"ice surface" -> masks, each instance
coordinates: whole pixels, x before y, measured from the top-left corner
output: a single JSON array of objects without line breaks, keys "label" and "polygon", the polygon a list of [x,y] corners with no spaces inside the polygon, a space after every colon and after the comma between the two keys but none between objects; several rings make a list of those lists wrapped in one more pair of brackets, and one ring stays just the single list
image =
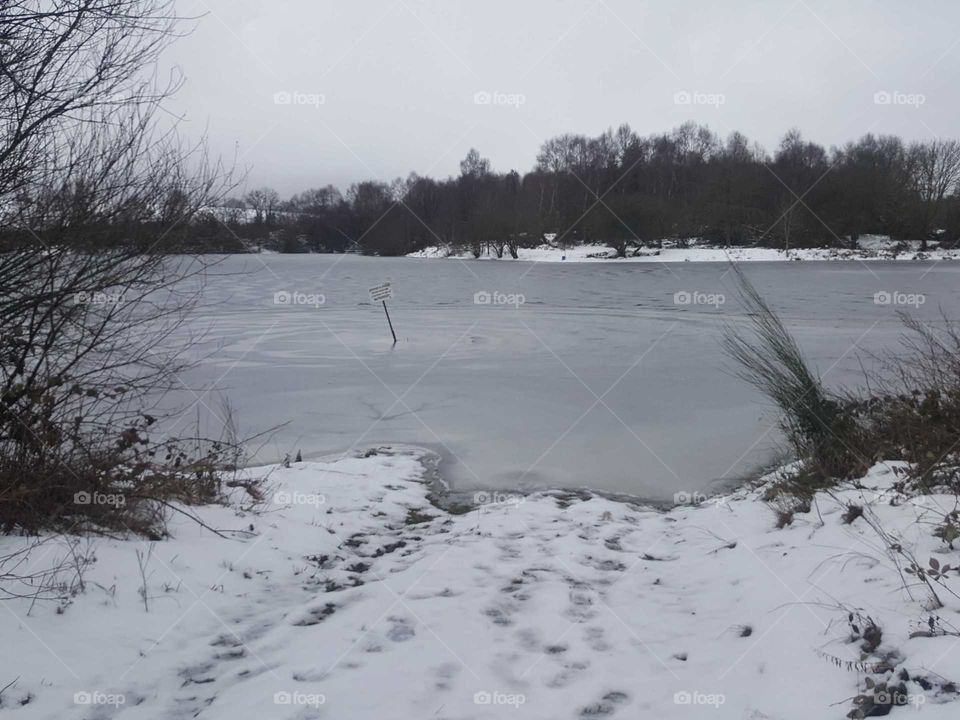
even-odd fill
[{"label": "ice surface", "polygon": [[[387,442],[430,447],[443,456],[442,473],[456,488],[585,486],[661,499],[731,481],[771,458],[778,438],[762,399],[735,377],[717,342],[722,325],[739,317],[731,272],[722,263],[634,264],[578,264],[273,255],[230,257],[213,271],[205,292],[205,306],[193,326],[208,331],[200,365],[182,378],[202,399],[185,390],[181,395],[186,411],[177,428],[187,428],[198,412],[219,411],[213,394],[202,391],[213,383],[223,387],[247,431],[289,422],[260,453],[260,460],[360,448]],[[855,383],[863,353],[893,346],[901,332],[896,310],[905,309],[935,319],[939,305],[956,315],[958,265],[944,262],[751,263],[745,270],[794,330],[810,358],[831,384]],[[370,303],[368,287],[390,280],[395,297],[388,303],[399,340],[394,347],[381,306]],[[877,293],[925,293],[919,308],[874,302]],[[721,304],[678,304],[676,293],[726,296]],[[274,303],[278,292],[301,293],[288,304]],[[494,293],[491,304],[474,304],[477,292]],[[522,294],[523,304],[494,304]]]}]

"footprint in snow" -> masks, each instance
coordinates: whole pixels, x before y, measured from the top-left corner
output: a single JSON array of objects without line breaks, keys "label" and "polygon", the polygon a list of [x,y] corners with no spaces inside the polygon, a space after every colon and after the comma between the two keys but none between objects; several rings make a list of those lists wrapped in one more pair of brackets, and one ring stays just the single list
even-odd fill
[{"label": "footprint in snow", "polygon": [[501,544],[497,546],[500,554],[498,558],[501,561],[515,560],[522,557],[522,553],[516,546],[509,544]]},{"label": "footprint in snow", "polygon": [[309,683],[323,681],[328,675],[328,671],[321,669],[310,669],[306,670],[292,672],[292,679],[297,682],[307,682]]},{"label": "footprint in snow", "polygon": [[229,634],[221,634],[209,643],[213,647],[235,648],[243,644],[239,638]]},{"label": "footprint in snow", "polygon": [[522,628],[517,634],[519,641],[520,647],[527,652],[534,652],[539,650],[541,646],[537,632],[530,628]]},{"label": "footprint in snow", "polygon": [[407,619],[395,616],[391,616],[387,620],[392,623],[390,628],[387,632],[388,639],[394,642],[403,642],[409,640],[415,636],[415,631],[412,625]]},{"label": "footprint in snow", "polygon": [[675,556],[656,556],[649,553],[643,553],[641,557],[644,560],[650,562],[665,562],[676,561],[678,558]]},{"label": "footprint in snow", "polygon": [[614,536],[605,540],[604,541],[605,547],[610,550],[613,551],[623,552],[623,549],[621,545],[619,536]]},{"label": "footprint in snow", "polygon": [[503,627],[511,626],[513,622],[509,617],[510,609],[506,608],[488,608],[483,611],[483,614],[489,617],[494,624]]},{"label": "footprint in snow", "polygon": [[215,682],[216,676],[211,673],[216,663],[211,662],[204,662],[183,668],[178,674],[183,680],[181,687],[193,684],[205,684]]},{"label": "footprint in snow", "polygon": [[583,673],[591,664],[587,661],[572,661],[564,664],[563,669],[548,680],[546,684],[548,688],[555,689],[562,688],[570,684],[575,678]]},{"label": "footprint in snow", "polygon": [[438,592],[429,591],[420,593],[412,593],[407,596],[410,600],[417,600],[415,601],[437,598],[450,598],[458,596],[463,593],[455,592],[449,588],[445,588]]},{"label": "footprint in snow", "polygon": [[301,627],[317,625],[335,612],[338,607],[332,603],[326,603],[322,606],[307,609],[305,612],[294,618],[291,622],[292,625]]},{"label": "footprint in snow", "polygon": [[605,632],[603,628],[598,626],[586,627],[583,634],[588,647],[593,650],[599,652],[604,652],[610,650],[611,646],[607,641],[605,637]]},{"label": "footprint in snow", "polygon": [[450,661],[439,666],[436,671],[437,680],[435,684],[436,690],[450,690],[451,682],[460,672],[462,668],[456,663]]},{"label": "footprint in snow", "polygon": [[512,598],[520,602],[523,602],[530,599],[531,595],[526,586],[522,578],[514,578],[508,585],[501,588],[501,592],[507,594]]},{"label": "footprint in snow", "polygon": [[572,588],[569,593],[570,606],[565,613],[575,622],[583,622],[593,617],[596,613],[591,609],[594,603],[591,591],[581,588]]},{"label": "footprint in snow", "polygon": [[581,709],[580,713],[581,717],[587,718],[608,716],[613,714],[619,705],[623,705],[630,697],[625,693],[620,691],[612,691],[603,696],[599,702]]},{"label": "footprint in snow", "polygon": [[225,633],[221,634],[210,643],[211,646],[228,648],[251,643],[259,639],[264,636],[275,626],[274,622],[268,620],[254,623],[242,631],[237,633]]},{"label": "footprint in snow", "polygon": [[602,559],[591,557],[587,557],[583,563],[598,570],[612,572],[624,572],[628,567],[623,563],[615,560],[607,559]]},{"label": "footprint in snow", "polygon": [[215,660],[235,660],[244,658],[247,654],[245,647],[241,646],[232,647],[214,655]]}]

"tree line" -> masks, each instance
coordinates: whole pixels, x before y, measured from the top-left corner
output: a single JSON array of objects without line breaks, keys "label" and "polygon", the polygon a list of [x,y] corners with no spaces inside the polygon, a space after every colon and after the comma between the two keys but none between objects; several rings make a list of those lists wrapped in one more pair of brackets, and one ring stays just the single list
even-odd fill
[{"label": "tree line", "polygon": [[227,245],[267,247],[284,252],[357,252],[397,256],[435,245],[453,251],[517,256],[518,249],[548,242],[561,247],[582,243],[604,244],[623,257],[640,247],[693,239],[718,246],[749,245],[784,248],[855,245],[861,235],[885,235],[897,240],[917,240],[925,250],[932,243],[954,245],[960,237],[960,143],[950,140],[906,142],[897,136],[867,134],[840,147],[827,148],[805,139],[798,130],[787,131],[772,155],[737,131],[723,139],[707,127],[690,122],[666,133],[640,136],[626,124],[593,137],[569,133],[549,139],[540,147],[534,168],[526,173],[493,171],[490,162],[472,148],[461,163],[459,176],[439,179],[414,175],[388,182],[372,180],[352,184],[344,193],[332,185],[303,191],[283,201],[272,188],[259,188],[227,203],[217,218],[208,218],[211,230]]}]

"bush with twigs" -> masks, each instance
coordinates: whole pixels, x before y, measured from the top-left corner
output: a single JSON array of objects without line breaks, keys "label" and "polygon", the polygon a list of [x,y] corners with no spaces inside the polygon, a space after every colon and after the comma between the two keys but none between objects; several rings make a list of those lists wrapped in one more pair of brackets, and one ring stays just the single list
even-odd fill
[{"label": "bush with twigs", "polygon": [[960,491],[960,372],[960,329],[946,316],[938,324],[926,323],[901,313],[905,329],[900,348],[878,358],[878,369],[864,373],[864,390],[837,392],[826,387],[807,362],[799,346],[780,319],[740,270],[734,267],[739,284],[739,296],[748,316],[746,327],[730,325],[722,338],[725,350],[738,366],[738,375],[765,394],[778,408],[781,428],[795,456],[804,462],[792,481],[794,491],[813,490],[862,476],[871,465],[882,460],[902,460],[911,464],[907,481],[919,490],[946,486]]},{"label": "bush with twigs", "polygon": [[158,122],[160,103],[180,85],[177,76],[159,86],[152,75],[158,56],[181,29],[172,0],[16,0],[0,7],[0,231],[0,530],[34,532],[43,529],[100,528],[160,535],[165,508],[175,501],[208,501],[220,497],[221,473],[237,466],[243,450],[235,435],[206,439],[163,436],[159,399],[178,383],[192,339],[183,332],[185,319],[198,302],[209,261],[179,254],[183,227],[235,185],[230,172],[207,158],[203,141],[187,147],[166,120]]}]

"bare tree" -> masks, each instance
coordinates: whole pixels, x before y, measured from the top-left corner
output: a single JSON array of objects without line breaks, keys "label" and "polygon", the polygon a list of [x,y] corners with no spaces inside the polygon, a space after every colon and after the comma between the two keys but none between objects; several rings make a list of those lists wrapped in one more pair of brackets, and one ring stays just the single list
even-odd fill
[{"label": "bare tree", "polygon": [[270,187],[262,187],[250,191],[244,196],[244,200],[249,207],[254,210],[255,216],[254,221],[259,224],[271,221],[273,216],[280,204],[280,199],[278,193]]},{"label": "bare tree", "polygon": [[465,176],[480,177],[489,174],[490,170],[490,162],[487,158],[482,158],[476,149],[471,148],[460,164],[461,175]]},{"label": "bare tree", "polygon": [[956,193],[960,184],[960,143],[954,140],[936,140],[931,142],[914,144],[909,148],[908,161],[914,188],[920,201],[918,224],[922,250],[926,250],[928,243],[934,233],[934,223],[940,216],[946,197]]},{"label": "bare tree", "polygon": [[208,159],[202,139],[189,146],[179,139],[175,126],[158,119],[159,103],[179,86],[179,77],[158,85],[151,76],[158,54],[179,32],[171,0],[26,0],[5,3],[0,11],[3,50],[0,56],[0,507],[0,527],[32,527],[68,523],[71,518],[104,509],[102,520],[119,507],[78,506],[77,493],[109,492],[122,483],[131,500],[153,495],[161,464],[185,462],[186,457],[169,442],[149,437],[156,419],[149,406],[183,368],[174,335],[197,298],[206,263],[199,258],[171,257],[167,252],[180,249],[181,232],[201,209],[215,204],[232,185],[230,173]]}]

